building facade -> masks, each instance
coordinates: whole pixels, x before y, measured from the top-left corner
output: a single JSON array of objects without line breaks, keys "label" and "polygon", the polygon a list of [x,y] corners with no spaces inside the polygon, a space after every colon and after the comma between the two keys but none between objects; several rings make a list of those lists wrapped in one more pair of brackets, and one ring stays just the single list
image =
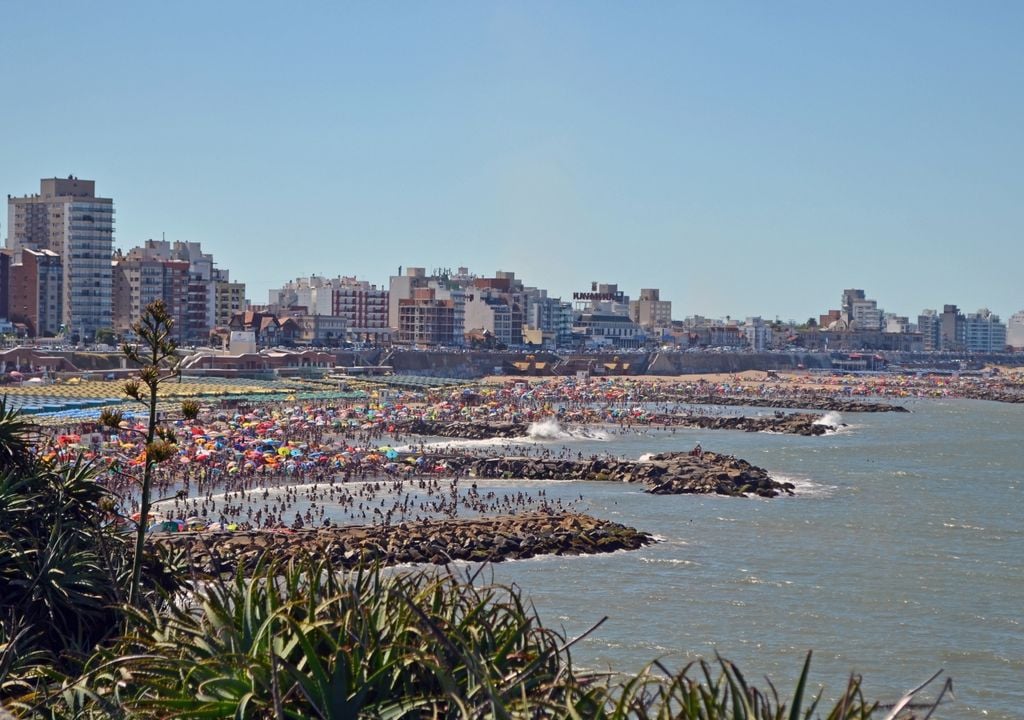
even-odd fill
[{"label": "building facade", "polygon": [[986,308],[982,308],[975,313],[967,314],[964,319],[964,341],[967,351],[982,353],[1005,352],[1007,344],[1007,326],[1001,322],[999,317]]},{"label": "building facade", "polygon": [[64,274],[60,255],[50,250],[24,247],[20,252],[20,262],[10,266],[9,318],[12,322],[25,324],[29,335],[33,337],[54,337],[62,331],[63,283]]},{"label": "building facade", "polygon": [[390,277],[388,298],[389,324],[393,332],[393,343],[404,344],[463,346],[465,341],[465,311],[466,293],[464,286],[473,281],[463,269],[455,275],[437,272],[427,277],[424,267],[409,267],[405,274]]},{"label": "building facade", "polygon": [[[113,291],[115,330],[124,333],[140,318],[147,305],[154,300],[162,299],[174,323],[173,336],[180,343],[204,345],[209,342],[211,332],[217,323],[218,278],[226,279],[226,273],[221,274],[215,269],[212,255],[203,252],[200,243],[151,239],[125,253],[116,253],[112,261],[108,258],[115,279]],[[244,296],[244,285],[239,289]],[[237,299],[239,288],[233,296]]]},{"label": "building facade", "polygon": [[747,317],[744,324],[741,327],[743,334],[749,347],[755,351],[764,351],[771,345],[773,336],[771,327],[760,317]]},{"label": "building facade", "polygon": [[7,247],[14,251],[15,264],[21,260],[21,250],[48,250],[60,256],[62,271],[61,321],[72,337],[88,341],[94,338],[97,330],[112,327],[112,306],[113,284],[110,260],[113,248],[114,209],[112,199],[97,197],[95,193],[95,181],[67,177],[40,180],[40,192],[34,195],[8,198],[8,224]]},{"label": "building facade", "polygon": [[246,289],[245,283],[229,281],[229,270],[214,268],[213,273],[214,297],[214,314],[213,323],[215,328],[227,328],[230,324],[231,318],[237,313],[243,312],[247,306],[245,293]]},{"label": "building facade", "polygon": [[932,309],[925,309],[918,317],[918,331],[922,337],[922,349],[929,352],[941,350],[941,324],[939,316],[936,310]]},{"label": "building facade", "polygon": [[963,352],[966,348],[966,328],[964,316],[955,304],[945,304],[942,313],[938,316],[939,324],[939,334],[940,350],[950,352]]},{"label": "building facade", "polygon": [[1007,330],[1006,345],[1016,351],[1024,351],[1024,309],[1013,314],[1009,319],[1007,326]]},{"label": "building facade", "polygon": [[305,308],[306,313],[328,317],[338,318],[345,326],[344,336],[339,341],[363,343],[380,343],[389,339],[391,335],[388,316],[389,292],[354,277],[339,277],[331,279],[319,276],[311,276],[290,281],[279,289],[271,290],[269,294],[270,307],[280,312],[288,312],[288,308]]},{"label": "building facade", "polygon": [[645,288],[640,291],[639,299],[629,303],[631,319],[648,331],[661,331],[671,328],[672,316],[672,301],[660,301],[660,290],[655,288]]}]

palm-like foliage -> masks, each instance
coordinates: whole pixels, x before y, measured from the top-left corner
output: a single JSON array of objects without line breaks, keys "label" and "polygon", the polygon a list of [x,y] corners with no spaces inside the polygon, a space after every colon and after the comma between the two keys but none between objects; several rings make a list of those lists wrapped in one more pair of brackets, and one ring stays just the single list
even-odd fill
[{"label": "palm-like foliage", "polygon": [[17,411],[7,407],[7,401],[6,396],[0,399],[0,472],[11,470],[23,470],[32,466],[35,459],[33,452],[33,444],[36,439],[35,427],[30,423]]},{"label": "palm-like foliage", "polygon": [[262,565],[250,577],[214,584],[164,613],[135,611],[135,630],[109,651],[98,653],[81,679],[22,709],[62,718],[320,718],[547,718],[669,720],[800,720],[819,716],[832,720],[861,720],[877,716],[878,706],[864,701],[855,678],[828,711],[821,711],[820,698],[805,701],[810,655],[792,698],[782,701],[771,685],[766,693],[752,686],[730,662],[694,663],[673,674],[656,663],[632,678],[595,677],[574,670],[566,638],[542,625],[516,589],[475,584],[435,571],[383,574],[379,571],[339,573],[328,562],[306,559],[286,566]]},{"label": "palm-like foliage", "polygon": [[[6,458],[26,458],[0,469],[0,699],[21,694],[43,681],[44,671],[76,672],[83,661],[94,652],[97,644],[116,635],[125,622],[121,604],[125,600],[132,561],[132,548],[129,539],[106,523],[114,499],[98,481],[94,467],[80,458],[67,464],[48,464],[37,461],[30,440],[31,427],[16,415],[0,411],[0,455]],[[175,579],[167,574],[166,563],[150,551],[144,558],[148,589],[174,587]]]},{"label": "palm-like foliage", "polygon": [[52,469],[41,466],[27,470],[9,470],[0,476],[0,609],[8,613],[7,630],[10,638],[34,636],[36,649],[49,653],[55,662],[65,653],[88,653],[97,640],[107,635],[116,616],[110,607],[119,600],[116,585],[103,545],[117,543],[117,538],[99,527],[100,503],[106,492],[96,483],[91,467],[80,461],[67,466]]}]

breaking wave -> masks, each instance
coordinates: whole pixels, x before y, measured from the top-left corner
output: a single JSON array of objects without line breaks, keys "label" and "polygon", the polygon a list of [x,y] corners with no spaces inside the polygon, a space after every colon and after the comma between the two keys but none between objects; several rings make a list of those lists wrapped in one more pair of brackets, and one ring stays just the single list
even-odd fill
[{"label": "breaking wave", "polygon": [[583,427],[571,429],[563,428],[555,418],[549,418],[544,420],[531,423],[528,428],[526,437],[533,441],[538,442],[573,440],[594,440],[603,441],[608,440],[608,434],[604,431]]},{"label": "breaking wave", "polygon": [[842,415],[838,412],[830,411],[814,421],[813,424],[826,426],[832,428],[832,432],[836,432],[845,425]]}]

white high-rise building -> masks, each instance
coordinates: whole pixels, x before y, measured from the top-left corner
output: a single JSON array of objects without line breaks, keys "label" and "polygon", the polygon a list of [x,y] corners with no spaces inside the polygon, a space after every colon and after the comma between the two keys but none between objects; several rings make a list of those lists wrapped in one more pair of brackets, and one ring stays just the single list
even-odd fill
[{"label": "white high-rise building", "polygon": [[21,249],[49,250],[61,256],[63,271],[61,321],[68,333],[87,341],[93,338],[97,330],[112,327],[112,265],[114,211],[112,199],[95,197],[95,181],[70,177],[41,179],[39,194],[8,198],[8,230],[6,246],[14,251],[15,262],[20,262]]},{"label": "white high-rise building", "polygon": [[967,314],[965,318],[965,343],[967,351],[988,353],[995,352],[1003,352],[1007,344],[1007,327],[1001,322],[999,317],[986,308],[982,308],[976,313]]}]

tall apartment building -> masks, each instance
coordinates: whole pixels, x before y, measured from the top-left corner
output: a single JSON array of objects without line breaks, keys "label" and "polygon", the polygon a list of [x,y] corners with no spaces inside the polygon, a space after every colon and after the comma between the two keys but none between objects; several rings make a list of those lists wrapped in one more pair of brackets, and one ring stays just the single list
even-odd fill
[{"label": "tall apartment building", "polygon": [[842,318],[850,329],[874,331],[880,331],[885,329],[885,314],[877,305],[875,300],[867,299],[863,289],[845,289],[841,297]]},{"label": "tall apartment building", "polygon": [[10,265],[9,318],[12,322],[25,324],[31,337],[52,337],[60,332],[62,325],[63,283],[64,275],[61,257],[50,249],[34,249],[26,247],[20,250],[20,262]]},{"label": "tall apartment building", "polygon": [[396,330],[395,341],[402,344],[425,346],[454,345],[457,333],[461,344],[463,334],[457,325],[455,301],[451,299],[442,299],[437,297],[437,290],[430,287],[414,288],[410,297],[400,299],[398,303],[398,321]]},{"label": "tall apartment building", "polygon": [[961,352],[966,349],[965,339],[966,329],[964,316],[955,304],[947,304],[943,306],[943,311],[939,317],[940,349],[944,351]]},{"label": "tall apartment building", "polygon": [[113,272],[113,326],[116,332],[123,334],[130,332],[132,327],[141,317],[147,306],[157,300],[162,300],[170,317],[174,322],[172,337],[178,342],[184,342],[189,336],[187,311],[188,303],[189,266],[186,261],[168,260],[148,252],[146,248],[137,247],[124,254],[118,251],[112,260]]},{"label": "tall apartment building", "polygon": [[1024,309],[1013,314],[1009,319],[1007,324],[1006,345],[1016,351],[1024,351]]},{"label": "tall apartment building", "polygon": [[554,348],[569,346],[572,341],[572,331],[574,315],[571,303],[565,302],[558,298],[549,297],[545,289],[529,287],[524,289],[526,309],[524,322],[528,331],[539,331],[540,337],[538,344]]},{"label": "tall apartment building", "polygon": [[163,299],[175,323],[174,333],[179,342],[195,344],[207,344],[216,319],[217,303],[215,272],[212,254],[203,253],[200,243],[147,240],[144,245],[115,256],[112,265],[116,268],[117,286],[113,293],[117,306],[117,330],[123,332],[138,320],[147,305],[154,299]]},{"label": "tall apartment building", "polygon": [[932,309],[925,309],[918,317],[918,331],[922,336],[922,346],[924,351],[937,351],[941,349],[941,320],[936,310]]},{"label": "tall apartment building", "polygon": [[1007,343],[1007,326],[1001,322],[999,317],[986,308],[982,308],[976,313],[967,314],[964,320],[964,342],[966,349],[970,352],[988,353],[1005,351]]},{"label": "tall apartment building", "polygon": [[[428,277],[423,267],[409,267],[405,274],[390,277],[388,298],[389,316],[389,325],[394,332],[393,340],[400,344],[418,344],[459,346],[464,345],[466,292],[462,285],[471,280],[467,277],[458,277],[437,273]],[[460,267],[459,276],[468,276]]]},{"label": "tall apartment building", "polygon": [[[508,303],[498,295],[489,293],[483,289],[476,289],[469,293],[465,308],[465,323],[468,331],[479,330],[488,332],[499,342],[507,346],[513,344],[513,312]],[[521,345],[522,333],[522,324],[520,321],[518,337]]]},{"label": "tall apartment building", "polygon": [[48,250],[60,256],[62,263],[61,321],[72,337],[91,340],[99,329],[112,327],[112,271],[110,261],[113,245],[114,209],[112,199],[96,197],[95,182],[71,177],[41,179],[39,194],[17,197],[8,196],[8,230],[6,247],[14,251],[15,264],[20,262],[22,249]]},{"label": "tall apartment building", "polygon": [[631,319],[642,327],[649,331],[660,331],[671,327],[672,315],[672,306],[671,301],[660,301],[660,289],[645,288],[640,291],[639,299],[629,303]]},{"label": "tall apartment building", "polygon": [[474,277],[466,288],[465,324],[466,330],[481,329],[489,331],[501,342],[507,345],[519,346],[523,344],[523,332],[526,320],[526,310],[527,300],[522,281],[516,278],[514,272],[504,271],[497,271],[494,277]]},{"label": "tall apartment building", "polygon": [[213,268],[214,302],[214,314],[213,321],[214,327],[225,328],[229,326],[233,315],[246,311],[246,287],[245,283],[229,281],[229,270]]},{"label": "tall apartment building", "polygon": [[332,292],[332,313],[345,320],[347,339],[351,341],[378,343],[390,338],[390,330],[388,322],[389,292],[365,281],[360,281],[353,277],[341,277]]}]

